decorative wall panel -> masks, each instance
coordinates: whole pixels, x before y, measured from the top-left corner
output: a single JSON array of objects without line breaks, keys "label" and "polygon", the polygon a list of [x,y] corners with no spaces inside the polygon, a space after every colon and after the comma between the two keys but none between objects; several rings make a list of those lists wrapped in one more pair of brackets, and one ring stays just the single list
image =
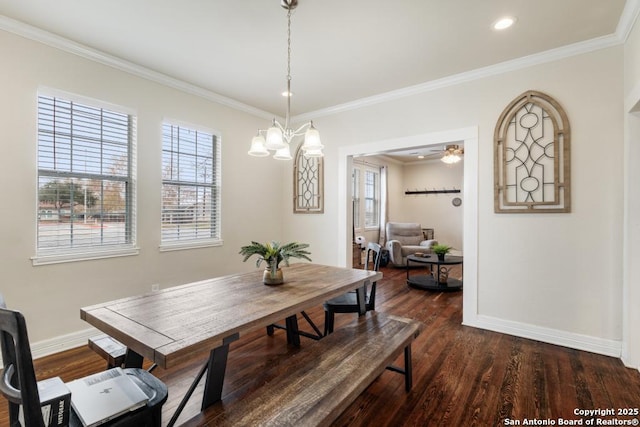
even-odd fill
[{"label": "decorative wall panel", "polygon": [[570,212],[571,203],[570,178],[570,128],[567,116],[561,106],[551,97],[538,91],[528,91],[513,100],[502,113],[496,125],[494,136],[494,209],[498,213]]},{"label": "decorative wall panel", "polygon": [[323,157],[318,157],[308,158],[303,155],[304,151],[301,149],[302,143],[296,151],[293,177],[294,192],[294,213],[324,213],[324,189],[323,182],[324,178],[323,174],[324,170]]}]

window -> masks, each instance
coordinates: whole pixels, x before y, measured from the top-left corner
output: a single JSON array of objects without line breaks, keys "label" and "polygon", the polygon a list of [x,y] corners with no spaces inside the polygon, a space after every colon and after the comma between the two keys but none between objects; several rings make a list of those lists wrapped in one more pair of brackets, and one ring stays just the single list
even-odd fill
[{"label": "window", "polygon": [[379,227],[379,199],[380,195],[379,180],[379,171],[365,170],[365,227]]},{"label": "window", "polygon": [[221,244],[220,209],[220,137],[212,133],[166,123],[163,125],[162,204],[161,239],[165,249],[206,245]]},{"label": "window", "polygon": [[34,264],[101,257],[133,253],[135,239],[134,216],[134,148],[135,118],[129,114],[43,94],[38,96],[38,197],[37,254],[34,258]]},{"label": "window", "polygon": [[380,170],[378,167],[354,163],[352,178],[353,208],[354,229],[371,228],[378,228],[380,220]]}]

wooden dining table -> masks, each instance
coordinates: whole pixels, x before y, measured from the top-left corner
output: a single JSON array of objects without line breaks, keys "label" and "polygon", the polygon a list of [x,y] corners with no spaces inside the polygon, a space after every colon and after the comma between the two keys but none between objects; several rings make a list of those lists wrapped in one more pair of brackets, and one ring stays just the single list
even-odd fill
[{"label": "wooden dining table", "polygon": [[221,399],[223,385],[230,343],[251,331],[271,325],[285,318],[288,326],[297,328],[296,314],[350,291],[356,290],[361,314],[365,314],[365,297],[364,287],[383,278],[379,272],[306,263],[299,263],[283,268],[286,283],[270,287],[262,283],[262,270],[213,278],[82,308],[81,318],[98,329],[115,338],[127,346],[126,367],[140,367],[145,357],[163,368],[169,369],[195,357],[209,355],[208,361],[197,376],[168,425],[173,425],[202,377],[206,373],[202,410]]}]

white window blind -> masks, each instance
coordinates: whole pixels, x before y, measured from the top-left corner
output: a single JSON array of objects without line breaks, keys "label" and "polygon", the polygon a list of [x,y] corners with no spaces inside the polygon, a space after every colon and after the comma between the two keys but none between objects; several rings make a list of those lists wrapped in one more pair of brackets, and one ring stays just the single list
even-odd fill
[{"label": "white window blind", "polygon": [[379,200],[380,196],[379,179],[379,171],[365,170],[365,181],[364,185],[365,191],[365,227],[379,227],[379,219],[380,205]]},{"label": "white window blind", "polygon": [[217,243],[221,240],[220,201],[220,139],[218,135],[172,124],[163,123],[162,205],[161,238],[163,244],[190,243],[197,245],[203,242]]},{"label": "white window blind", "polygon": [[132,248],[135,242],[134,217],[134,149],[135,119],[132,115],[46,95],[38,95],[38,211],[37,256],[60,255],[104,250],[112,251],[118,248]]}]

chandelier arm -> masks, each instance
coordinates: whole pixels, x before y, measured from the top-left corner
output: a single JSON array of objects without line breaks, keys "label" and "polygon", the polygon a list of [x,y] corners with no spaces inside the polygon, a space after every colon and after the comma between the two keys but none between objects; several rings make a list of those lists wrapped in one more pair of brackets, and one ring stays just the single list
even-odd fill
[{"label": "chandelier arm", "polygon": [[307,122],[301,126],[296,130],[292,133],[296,136],[298,136],[303,135],[306,130],[311,126],[311,122]]},{"label": "chandelier arm", "polygon": [[273,125],[279,128],[283,133],[284,134],[286,132],[287,128],[286,124],[285,126],[281,125],[278,121],[274,119],[273,121]]},{"label": "chandelier arm", "polygon": [[[274,126],[280,129],[283,133],[284,134],[286,130],[286,128],[281,125],[278,121],[274,119],[272,122],[272,126]],[[258,129],[258,131],[257,132],[262,135],[266,135],[266,134],[268,131],[268,129]]]}]

